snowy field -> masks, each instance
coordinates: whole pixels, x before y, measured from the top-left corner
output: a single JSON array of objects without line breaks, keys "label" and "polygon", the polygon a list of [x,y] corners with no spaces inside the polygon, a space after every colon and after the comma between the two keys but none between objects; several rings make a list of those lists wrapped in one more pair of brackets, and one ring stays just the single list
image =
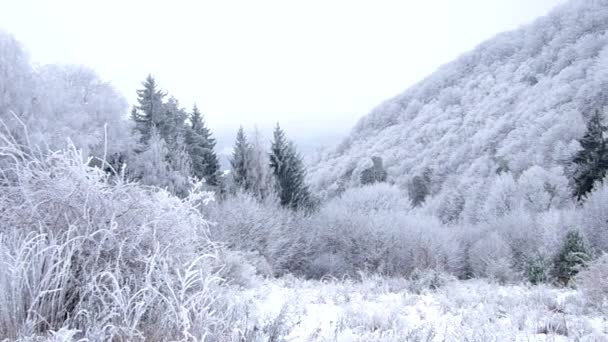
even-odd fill
[{"label": "snowy field", "polygon": [[449,341],[608,341],[608,322],[606,317],[588,307],[577,291],[553,288],[545,286],[502,286],[479,280],[463,281],[449,280],[438,289],[428,289],[428,280],[410,281],[395,279],[369,278],[361,282],[331,280],[323,282],[313,281],[304,281],[289,277],[284,279],[263,282],[253,288],[235,293],[241,303],[247,304],[247,316],[252,318],[244,335],[251,341]]}]

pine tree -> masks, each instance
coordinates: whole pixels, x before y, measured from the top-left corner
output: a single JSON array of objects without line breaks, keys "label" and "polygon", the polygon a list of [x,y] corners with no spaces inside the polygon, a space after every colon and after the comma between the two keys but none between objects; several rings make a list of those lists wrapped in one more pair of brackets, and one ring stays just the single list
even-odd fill
[{"label": "pine tree", "polygon": [[186,136],[186,142],[191,159],[192,165],[192,174],[199,179],[204,179],[208,185],[215,187],[220,185],[220,170],[219,161],[214,150],[216,142],[212,135],[211,131],[206,126],[203,117],[195,104],[193,110],[190,116],[190,126],[187,131]]},{"label": "pine tree", "polygon": [[608,129],[602,122],[602,117],[599,111],[596,111],[587,124],[587,132],[580,141],[582,148],[574,157],[573,162],[577,167],[575,178],[575,195],[578,200],[582,200],[588,193],[592,191],[595,183],[603,180],[608,169],[608,145],[606,139],[605,134]]},{"label": "pine tree", "polygon": [[[169,144],[173,144],[178,140],[184,138],[186,127],[186,120],[188,115],[184,109],[180,107],[179,102],[175,97],[170,97],[167,102],[163,104],[162,119],[158,121],[157,128],[159,133],[165,140]],[[175,146],[171,146],[172,149],[177,147]]]},{"label": "pine tree", "polygon": [[138,105],[133,107],[131,114],[131,118],[135,123],[135,128],[140,135],[140,140],[143,144],[147,144],[151,136],[151,132],[153,128],[158,128],[164,120],[163,119],[164,104],[163,100],[166,94],[157,87],[155,80],[150,74],[142,84],[144,89],[137,90],[138,99],[137,97]]},{"label": "pine tree", "polygon": [[136,152],[134,167],[131,173],[131,177],[137,179],[141,182],[166,188],[171,192],[181,196],[187,193],[189,186],[189,177],[192,173],[191,160],[188,151],[186,123],[187,115],[186,111],[180,107],[177,99],[171,97],[165,102],[166,93],[158,89],[156,82],[152,76],[150,74],[143,83],[143,89],[137,90],[138,100],[138,105],[134,106],[131,113],[131,118],[135,123],[135,130],[139,133],[141,145]]},{"label": "pine tree", "polygon": [[277,123],[274,133],[274,140],[272,143],[270,157],[270,165],[274,178],[281,205],[287,207],[294,209],[308,209],[312,207],[312,201],[309,190],[305,182],[305,169],[301,158],[298,154],[293,143],[287,140],[283,131]]},{"label": "pine tree", "polygon": [[579,271],[581,267],[584,267],[591,259],[586,245],[581,235],[578,231],[574,230],[567,233],[564,243],[555,261],[554,272],[554,277],[564,285],[568,285],[569,283]]},{"label": "pine tree", "polygon": [[250,171],[251,159],[251,147],[248,142],[243,127],[241,126],[238,131],[231,159],[230,161],[232,169],[232,176],[236,187],[245,191],[249,191],[251,187]]}]

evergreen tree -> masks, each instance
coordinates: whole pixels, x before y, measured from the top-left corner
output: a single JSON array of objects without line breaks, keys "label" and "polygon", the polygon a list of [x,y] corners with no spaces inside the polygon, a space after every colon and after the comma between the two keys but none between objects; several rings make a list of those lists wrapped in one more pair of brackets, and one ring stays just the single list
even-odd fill
[{"label": "evergreen tree", "polygon": [[430,187],[430,179],[431,171],[427,168],[422,175],[418,175],[414,177],[408,187],[408,194],[413,207],[417,207],[423,204],[430,192],[429,185]]},{"label": "evergreen tree", "polygon": [[205,179],[207,184],[214,187],[220,185],[220,170],[219,161],[214,150],[216,142],[212,135],[211,131],[206,126],[203,117],[195,104],[193,110],[190,116],[190,126],[187,131],[186,138],[186,142],[190,156],[192,165],[192,174],[199,179]]},{"label": "evergreen tree", "polygon": [[536,285],[547,282],[550,278],[551,264],[551,260],[546,258],[543,255],[539,254],[528,260],[525,269],[528,280],[531,284]]},{"label": "evergreen tree", "polygon": [[251,187],[250,173],[251,157],[251,147],[247,140],[243,127],[241,126],[238,131],[231,159],[230,161],[232,169],[232,176],[236,187],[245,191],[249,191]]},{"label": "evergreen tree", "polygon": [[170,151],[166,143],[155,128],[151,128],[150,137],[145,149],[134,158],[134,166],[131,170],[130,176],[137,179],[143,184],[157,186],[163,188],[176,195],[181,196],[186,196],[189,188],[188,176],[189,178],[189,157],[181,150]]},{"label": "evergreen tree", "polygon": [[371,158],[373,165],[369,168],[362,171],[360,178],[361,184],[365,185],[372,184],[380,182],[385,182],[387,178],[387,172],[384,170],[382,157],[375,156]]},{"label": "evergreen tree", "polygon": [[305,169],[301,158],[296,151],[295,145],[287,140],[283,131],[277,123],[274,133],[274,140],[272,143],[270,157],[270,165],[274,178],[281,205],[294,209],[308,209],[312,207],[312,201],[309,190],[305,182]]},{"label": "evergreen tree", "polygon": [[163,116],[164,106],[163,100],[166,94],[157,87],[155,80],[150,74],[142,84],[144,89],[137,90],[138,99],[137,97],[138,105],[134,106],[131,113],[131,118],[135,123],[135,128],[138,132],[142,143],[147,144],[151,136],[152,129],[161,126],[164,120]]},{"label": "evergreen tree", "polygon": [[579,271],[581,267],[584,267],[591,259],[586,245],[581,235],[578,231],[574,230],[567,233],[564,243],[559,253],[556,258],[554,268],[554,277],[564,285],[568,285],[569,283]]},{"label": "evergreen tree", "polygon": [[139,133],[141,145],[135,158],[130,176],[145,184],[154,185],[166,188],[171,192],[181,196],[187,193],[189,185],[188,179],[192,172],[191,161],[188,151],[186,124],[187,114],[185,110],[180,108],[178,100],[171,96],[165,103],[166,93],[159,90],[153,77],[149,75],[143,83],[143,89],[137,90],[138,100],[138,105],[134,106],[131,113],[131,118],[135,123],[135,130]]},{"label": "evergreen tree", "polygon": [[[172,145],[177,141],[184,138],[186,127],[186,120],[188,115],[184,109],[179,107],[179,101],[173,97],[170,97],[167,102],[163,104],[163,115],[162,120],[159,120],[157,127],[159,133],[165,140],[168,144]],[[176,149],[180,146],[171,146],[171,149]]]},{"label": "evergreen tree", "polygon": [[605,135],[608,128],[602,122],[602,117],[599,111],[596,111],[587,124],[587,132],[580,141],[582,148],[574,157],[573,162],[578,166],[575,175],[575,195],[579,201],[584,198],[588,193],[592,191],[595,183],[603,180],[608,169],[608,146]]}]

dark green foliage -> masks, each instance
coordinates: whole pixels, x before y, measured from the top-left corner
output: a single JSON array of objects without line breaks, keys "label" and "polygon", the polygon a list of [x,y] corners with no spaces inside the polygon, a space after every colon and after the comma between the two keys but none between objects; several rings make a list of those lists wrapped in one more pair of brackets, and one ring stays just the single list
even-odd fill
[{"label": "dark green foliage", "polygon": [[137,99],[138,105],[133,107],[131,114],[131,118],[135,123],[135,129],[140,135],[140,139],[141,143],[146,144],[150,139],[152,128],[158,128],[165,125],[164,110],[164,105],[163,100],[166,94],[157,88],[156,82],[152,76],[148,75],[146,79],[142,84],[144,88],[137,91],[138,98]]},{"label": "dark green foliage", "polygon": [[430,192],[430,170],[426,170],[422,175],[418,175],[414,177],[408,187],[408,194],[413,207],[417,207],[423,204]]},{"label": "dark green foliage", "polygon": [[554,270],[554,276],[562,285],[567,286],[573,278],[579,271],[583,267],[591,260],[589,252],[582,236],[578,231],[574,230],[567,233],[563,246],[555,259]]},{"label": "dark green foliage", "polygon": [[387,172],[384,170],[382,158],[375,156],[372,159],[373,165],[369,168],[362,171],[360,181],[361,179],[361,184],[366,185],[381,182],[385,182],[387,178]]},{"label": "dark green foliage", "polygon": [[605,176],[608,169],[608,146],[606,142],[605,134],[608,129],[608,127],[602,123],[602,117],[599,111],[595,111],[587,125],[587,131],[584,137],[580,141],[582,149],[574,157],[573,162],[577,167],[574,181],[575,183],[575,195],[578,200],[582,200],[588,193],[592,191],[596,182],[602,181]]},{"label": "dark green foliage", "polygon": [[539,255],[534,258],[528,261],[528,264],[526,266],[526,274],[528,279],[531,283],[535,285],[548,282],[550,275],[551,266],[550,261],[540,255]]},{"label": "dark green foliage", "polygon": [[[160,145],[167,149],[162,158],[168,175],[178,175],[182,184],[188,177],[193,176],[199,179],[205,179],[208,185],[215,187],[220,186],[220,177],[219,162],[214,150],[216,143],[212,136],[211,132],[205,125],[202,115],[195,105],[190,117],[176,99],[172,97],[164,101],[167,94],[159,90],[153,77],[149,75],[143,83],[143,89],[137,91],[138,99],[138,105],[134,106],[131,113],[131,118],[135,123],[135,130],[139,133],[141,145],[137,157],[141,159],[150,158],[153,154],[144,154],[150,148],[152,135],[157,133]],[[149,170],[145,170],[151,164],[145,160],[139,160],[140,170],[134,170],[135,178],[142,179]],[[150,183],[154,185],[165,184],[168,179],[156,179],[152,176]],[[186,123],[189,118],[190,124]]]},{"label": "dark green foliage", "polygon": [[220,185],[220,170],[219,161],[214,150],[216,142],[212,135],[211,131],[206,127],[203,116],[195,105],[190,116],[190,125],[187,129],[186,138],[186,143],[192,163],[192,175],[199,179],[205,179],[207,184],[214,187]]},{"label": "dark green foliage", "polygon": [[283,131],[277,123],[274,133],[274,139],[272,143],[270,157],[270,168],[274,177],[276,189],[282,206],[289,207],[293,209],[310,209],[313,205],[312,199],[308,188],[305,182],[305,171],[303,163],[292,142],[288,142]]},{"label": "dark green foliage", "polygon": [[251,188],[251,184],[249,172],[250,167],[251,147],[248,141],[242,126],[241,126],[238,131],[231,159],[230,161],[232,170],[231,170],[234,183],[237,188],[247,191]]},{"label": "dark green foliage", "polygon": [[179,102],[174,97],[170,97],[167,102],[163,106],[163,119],[159,121],[156,127],[161,137],[170,145],[183,138],[186,130],[186,120],[188,115],[184,109],[179,107]]}]

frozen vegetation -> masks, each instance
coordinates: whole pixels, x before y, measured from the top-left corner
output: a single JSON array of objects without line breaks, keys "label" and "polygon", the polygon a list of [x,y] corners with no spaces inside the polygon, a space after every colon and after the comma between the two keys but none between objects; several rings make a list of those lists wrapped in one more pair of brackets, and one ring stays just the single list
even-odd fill
[{"label": "frozen vegetation", "polygon": [[461,219],[477,222],[480,207],[496,188],[505,183],[497,179],[497,171],[516,179],[532,173],[555,179],[572,175],[568,162],[579,147],[578,139],[584,134],[585,124],[594,112],[607,104],[608,64],[608,2],[601,0],[573,0],[555,9],[551,14],[515,31],[501,34],[463,55],[396,97],[385,102],[360,120],[347,139],[339,146],[317,157],[309,168],[309,181],[321,196],[333,197],[347,188],[362,184],[361,172],[370,166],[373,155],[382,158],[389,180],[404,189],[411,187],[415,177],[427,178],[428,191],[434,198],[428,209],[445,221]]},{"label": "frozen vegetation", "polygon": [[304,281],[289,277],[258,285],[251,290],[241,291],[234,297],[252,304],[256,319],[248,324],[248,341],[335,341],[340,342],[363,341],[604,341],[608,338],[607,316],[587,306],[578,291],[541,286],[532,287],[523,285],[502,286],[478,280],[458,281],[446,276],[427,273],[414,279],[370,277],[356,282],[348,280],[328,279],[324,281]]},{"label": "frozen vegetation", "polygon": [[77,66],[32,66],[23,48],[12,36],[0,32],[0,341],[588,341],[608,341],[608,184],[604,180],[608,172],[608,0],[573,0],[530,26],[491,39],[363,118],[346,141],[336,149],[306,162],[278,124],[269,145],[257,131],[238,130],[228,173],[220,170],[213,135],[196,105],[187,111],[150,76],[145,79],[129,116],[125,99],[91,70]]}]

